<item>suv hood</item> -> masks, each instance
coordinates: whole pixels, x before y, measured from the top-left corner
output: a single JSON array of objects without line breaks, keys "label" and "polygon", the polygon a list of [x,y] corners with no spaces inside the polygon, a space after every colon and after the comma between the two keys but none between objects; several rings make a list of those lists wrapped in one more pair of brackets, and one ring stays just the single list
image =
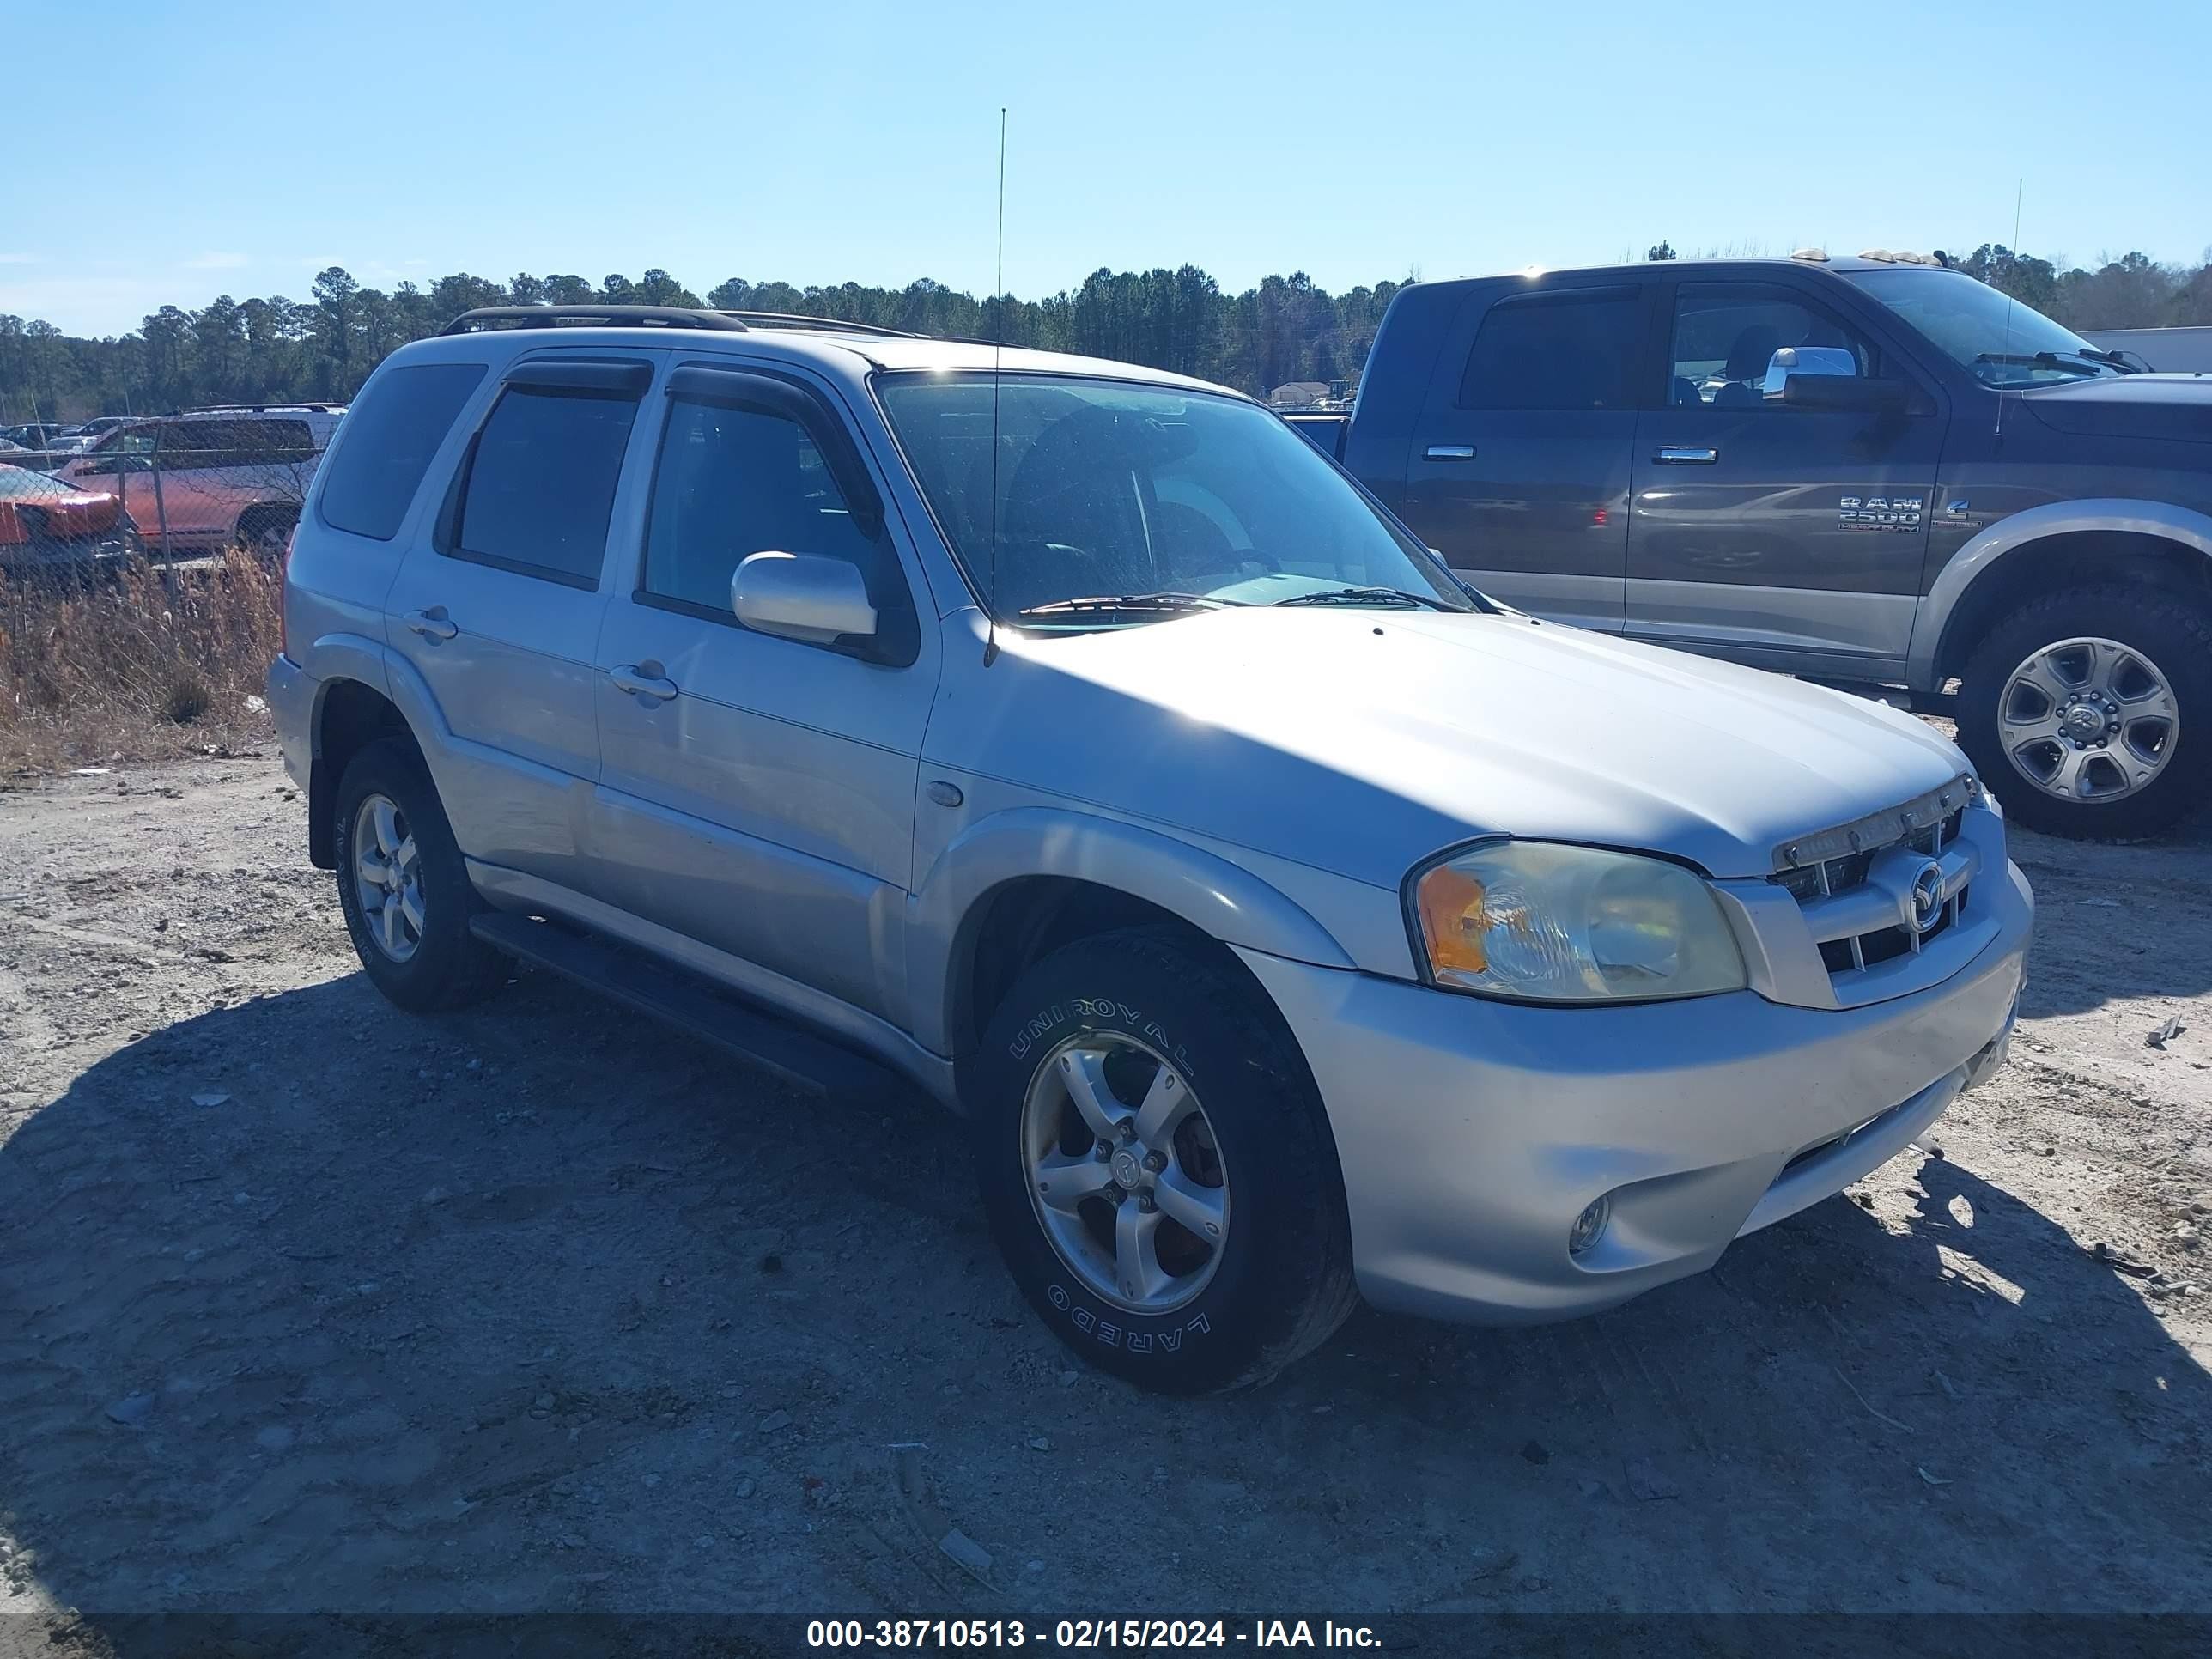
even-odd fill
[{"label": "suv hood", "polygon": [[1000,635],[1003,655],[980,682],[988,696],[932,723],[931,757],[1063,796],[1395,888],[1414,863],[1456,842],[1494,833],[1665,852],[1722,877],[1769,874],[1779,842],[1910,800],[1969,769],[1960,752],[1918,720],[1884,705],[1784,678],[1522,617],[1343,608],[1248,608],[1076,635]]},{"label": "suv hood", "polygon": [[2021,399],[2039,422],[2057,430],[2074,434],[2212,441],[2212,376],[2177,374],[2137,374],[2045,386],[2021,393]]}]

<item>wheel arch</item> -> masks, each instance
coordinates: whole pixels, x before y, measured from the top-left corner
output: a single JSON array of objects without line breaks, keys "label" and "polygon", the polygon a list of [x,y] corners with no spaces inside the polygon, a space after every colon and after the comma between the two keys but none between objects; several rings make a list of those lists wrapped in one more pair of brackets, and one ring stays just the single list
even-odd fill
[{"label": "wheel arch", "polygon": [[311,726],[311,764],[308,788],[310,860],[316,868],[329,869],[335,867],[334,818],[337,783],[351,758],[368,744],[386,737],[398,736],[421,748],[404,715],[385,692],[361,678],[341,675],[319,683]]},{"label": "wheel arch", "polygon": [[2126,500],[2055,502],[2009,516],[1978,532],[1947,563],[1921,607],[1914,629],[1907,674],[1914,690],[1934,691],[1960,672],[1976,645],[1994,623],[2023,601],[2060,586],[2111,580],[2136,580],[2197,593],[2212,605],[2212,516],[2167,503]]},{"label": "wheel arch", "polygon": [[924,1045],[957,1058],[972,1052],[998,997],[1025,965],[1070,939],[1127,927],[1154,927],[1199,941],[1234,962],[1232,945],[1346,970],[1356,965],[1340,944],[1308,911],[1251,872],[1175,837],[1118,821],[1048,808],[1024,808],[994,816],[962,834],[935,861],[915,896],[912,949],[913,1009]]}]

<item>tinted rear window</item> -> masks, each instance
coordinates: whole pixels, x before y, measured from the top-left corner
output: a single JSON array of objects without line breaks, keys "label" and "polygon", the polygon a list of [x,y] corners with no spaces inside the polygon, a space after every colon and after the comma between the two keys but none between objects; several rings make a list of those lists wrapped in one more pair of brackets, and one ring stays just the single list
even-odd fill
[{"label": "tinted rear window", "polygon": [[460,410],[488,371],[485,364],[435,363],[390,369],[375,378],[345,416],[344,437],[325,481],[319,511],[332,527],[386,541],[395,535],[433,457]]},{"label": "tinted rear window", "polygon": [[599,396],[565,390],[509,386],[478,436],[456,529],[457,551],[467,556],[586,585],[595,581],[601,567],[616,485],[638,404],[635,398]]},{"label": "tinted rear window", "polygon": [[1516,299],[1498,302],[1486,314],[1470,351],[1458,401],[1462,408],[1496,410],[1627,410],[1635,407],[1635,372],[1641,331],[1641,306],[1635,294],[1608,291],[1601,296]]}]

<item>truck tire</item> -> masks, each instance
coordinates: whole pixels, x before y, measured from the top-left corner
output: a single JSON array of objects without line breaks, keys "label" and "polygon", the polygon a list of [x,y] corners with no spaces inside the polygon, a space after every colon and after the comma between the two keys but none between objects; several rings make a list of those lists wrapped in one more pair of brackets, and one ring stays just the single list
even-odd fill
[{"label": "truck tire", "polygon": [[1958,706],[1959,740],[2013,821],[2032,829],[2074,838],[2129,839],[2155,835],[2173,826],[2203,801],[2212,769],[2212,618],[2186,595],[2150,586],[2108,584],[2053,592],[2025,603],[1995,623],[1968,660]]},{"label": "truck tire", "polygon": [[470,929],[470,918],[480,907],[432,780],[411,744],[388,738],[364,747],[346,766],[337,791],[333,830],[337,888],[346,926],[368,976],[391,1001],[412,1012],[458,1011],[503,988],[511,972],[510,960],[483,943]]},{"label": "truck tire", "polygon": [[1262,1382],[1327,1339],[1357,1305],[1347,1215],[1334,1146],[1316,1085],[1290,1032],[1259,990],[1204,947],[1162,933],[1123,931],[1071,943],[1024,971],[991,1018],[966,1087],[983,1200],[995,1238],[1018,1286],[1055,1335],[1090,1364],[1151,1389],[1186,1395]]}]

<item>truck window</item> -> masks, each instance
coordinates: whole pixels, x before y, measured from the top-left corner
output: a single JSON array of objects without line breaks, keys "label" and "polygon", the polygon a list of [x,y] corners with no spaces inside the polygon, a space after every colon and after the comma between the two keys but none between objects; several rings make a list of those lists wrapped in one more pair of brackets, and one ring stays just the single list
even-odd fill
[{"label": "truck window", "polygon": [[[1672,336],[1669,404],[1685,407],[1780,408],[1784,370],[1838,373],[1877,377],[1882,373],[1875,349],[1863,335],[1790,289],[1762,283],[1686,284],[1678,291]],[[1777,365],[1777,353],[1789,354]]]},{"label": "truck window", "polygon": [[1635,290],[1610,288],[1601,290],[1512,296],[1492,304],[1477,331],[1461,384],[1458,406],[1475,410],[1627,410],[1636,407],[1635,374],[1640,347],[1642,307]]},{"label": "truck window", "polygon": [[347,416],[344,435],[324,483],[319,511],[324,520],[336,529],[386,541],[394,537],[437,449],[444,441],[462,406],[487,373],[487,364],[454,362],[423,364],[389,369],[374,379]]},{"label": "truck window", "polygon": [[769,550],[840,558],[867,570],[874,560],[874,546],[854,524],[837,484],[803,426],[776,416],[678,399],[672,401],[655,477],[641,592],[702,608],[720,619],[730,620],[732,578],[738,563],[753,553]]},{"label": "truck window", "polygon": [[510,384],[478,434],[457,518],[453,552],[461,557],[578,586],[594,586],[602,566],[615,491],[638,404],[635,397]]}]

